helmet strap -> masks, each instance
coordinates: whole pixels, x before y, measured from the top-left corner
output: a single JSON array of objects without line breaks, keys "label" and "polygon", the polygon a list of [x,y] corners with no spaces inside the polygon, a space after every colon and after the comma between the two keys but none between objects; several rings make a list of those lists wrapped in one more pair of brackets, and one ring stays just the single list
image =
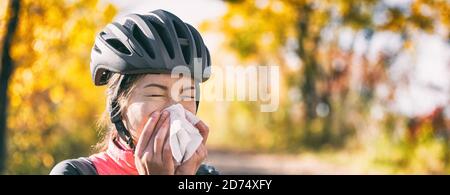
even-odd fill
[{"label": "helmet strap", "polygon": [[135,148],[132,137],[130,133],[126,128],[122,120],[122,117],[120,111],[120,106],[118,102],[118,98],[119,90],[122,89],[126,79],[126,75],[120,75],[118,86],[113,93],[112,97],[108,106],[108,108],[110,115],[111,122],[115,125],[117,131],[119,136],[122,140],[126,141],[130,148],[134,150]]}]

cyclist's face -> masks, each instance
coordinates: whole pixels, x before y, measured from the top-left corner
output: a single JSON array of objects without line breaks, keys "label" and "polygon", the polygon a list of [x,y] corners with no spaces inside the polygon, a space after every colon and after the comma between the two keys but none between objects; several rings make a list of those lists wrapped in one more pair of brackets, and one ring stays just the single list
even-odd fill
[{"label": "cyclist's face", "polygon": [[196,113],[195,92],[195,88],[194,81],[190,78],[186,77],[176,78],[171,78],[171,74],[149,74],[138,80],[135,87],[132,91],[128,100],[126,108],[126,125],[128,129],[130,129],[135,138],[140,134],[151,113],[155,111],[160,111],[167,107],[177,103],[180,103],[187,110],[195,114]]}]

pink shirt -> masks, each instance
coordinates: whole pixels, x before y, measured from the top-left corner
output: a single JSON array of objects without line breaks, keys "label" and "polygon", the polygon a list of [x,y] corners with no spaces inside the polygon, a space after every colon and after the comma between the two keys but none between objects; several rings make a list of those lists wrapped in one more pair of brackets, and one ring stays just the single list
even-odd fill
[{"label": "pink shirt", "polygon": [[91,155],[89,158],[93,163],[99,175],[138,175],[138,172],[135,166],[134,159],[133,150],[127,149],[119,142],[111,140],[108,145],[108,147],[106,151]]}]

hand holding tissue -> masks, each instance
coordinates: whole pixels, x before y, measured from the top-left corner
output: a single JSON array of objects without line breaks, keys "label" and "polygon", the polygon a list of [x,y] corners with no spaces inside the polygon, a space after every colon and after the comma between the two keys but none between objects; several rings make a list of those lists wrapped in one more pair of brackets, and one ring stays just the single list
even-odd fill
[{"label": "hand holding tissue", "polygon": [[169,140],[173,156],[175,160],[177,165],[179,165],[184,162],[188,160],[196,151],[202,142],[203,138],[195,126],[200,120],[192,113],[184,109],[184,107],[180,104],[176,104],[164,109],[170,113],[170,130]]}]

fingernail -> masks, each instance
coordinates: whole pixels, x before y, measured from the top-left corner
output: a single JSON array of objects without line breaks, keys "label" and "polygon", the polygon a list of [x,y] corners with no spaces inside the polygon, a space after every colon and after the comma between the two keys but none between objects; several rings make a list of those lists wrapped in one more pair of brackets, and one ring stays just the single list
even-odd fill
[{"label": "fingernail", "polygon": [[156,112],[153,112],[151,116],[156,117],[160,115],[160,112],[158,111],[154,111]]}]

